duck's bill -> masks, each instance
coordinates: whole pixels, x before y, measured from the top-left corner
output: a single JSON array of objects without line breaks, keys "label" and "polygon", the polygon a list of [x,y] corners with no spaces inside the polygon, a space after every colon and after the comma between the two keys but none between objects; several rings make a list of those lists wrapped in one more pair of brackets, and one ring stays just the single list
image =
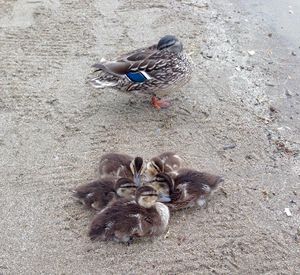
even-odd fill
[{"label": "duck's bill", "polygon": [[135,175],[133,180],[134,182],[137,186],[137,187],[141,187],[141,179],[139,175]]},{"label": "duck's bill", "polygon": [[162,195],[159,195],[158,201],[161,202],[166,203],[171,201],[171,200],[170,196],[161,194]]}]

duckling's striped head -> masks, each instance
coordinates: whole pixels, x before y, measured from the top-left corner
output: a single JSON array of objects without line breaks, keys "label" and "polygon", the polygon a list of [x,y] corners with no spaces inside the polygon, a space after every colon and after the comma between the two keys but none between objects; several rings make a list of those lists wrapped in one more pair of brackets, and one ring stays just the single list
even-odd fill
[{"label": "duckling's striped head", "polygon": [[130,169],[132,173],[133,177],[133,181],[135,182],[138,187],[141,186],[141,176],[144,172],[146,168],[145,164],[142,158],[140,157],[135,157],[133,161],[130,164]]},{"label": "duckling's striped head", "polygon": [[164,172],[164,165],[161,160],[161,159],[157,157],[153,157],[147,164],[147,168],[146,172],[150,177],[154,177],[156,175],[161,172]]},{"label": "duckling's striped head", "polygon": [[174,183],[172,179],[168,174],[164,173],[158,173],[153,180],[147,183],[149,187],[150,186],[153,187],[158,193],[160,202],[170,202],[171,200],[170,196],[174,191]]},{"label": "duckling's striped head", "polygon": [[136,193],[136,201],[139,205],[143,207],[148,208],[152,207],[156,203],[158,199],[158,195],[156,190],[153,188],[149,186],[143,186],[139,188],[138,189]]},{"label": "duckling's striped head", "polygon": [[130,199],[134,199],[136,194],[137,186],[133,181],[127,178],[119,178],[115,185],[115,189],[118,196],[124,198]]}]

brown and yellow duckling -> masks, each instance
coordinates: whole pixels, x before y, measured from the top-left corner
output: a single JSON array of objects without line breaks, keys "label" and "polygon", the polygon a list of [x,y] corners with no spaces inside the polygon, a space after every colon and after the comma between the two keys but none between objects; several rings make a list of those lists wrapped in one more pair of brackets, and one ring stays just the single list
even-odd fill
[{"label": "brown and yellow duckling", "polygon": [[110,176],[118,178],[122,177],[123,178],[131,178],[139,187],[141,184],[141,177],[144,172],[146,167],[142,158],[138,157],[133,158],[133,157],[125,154],[113,153],[110,153],[103,155],[100,161],[99,168],[99,172],[102,177]]},{"label": "brown and yellow duckling", "polygon": [[74,197],[78,199],[82,203],[88,207],[93,208],[97,210],[101,210],[109,204],[116,200],[121,198],[125,198],[129,200],[134,200],[136,191],[138,186],[131,180],[126,178],[122,178],[118,179],[116,183],[113,178],[106,178],[104,179],[100,179],[84,185],[77,187],[73,192]]},{"label": "brown and yellow duckling", "polygon": [[152,158],[147,164],[147,166],[146,173],[149,178],[152,178],[159,173],[163,172],[166,173],[171,173],[175,172],[181,168],[182,168],[183,164],[183,160],[180,156],[173,152],[165,152],[161,154]]},{"label": "brown and yellow duckling", "polygon": [[89,232],[90,239],[110,240],[130,244],[134,238],[161,236],[167,229],[170,215],[168,207],[159,201],[158,203],[159,197],[155,189],[149,186],[144,186],[137,189],[135,201],[119,200],[111,204],[96,215],[91,224]]},{"label": "brown and yellow duckling", "polygon": [[204,173],[190,169],[184,168],[177,171],[177,175],[173,180],[169,175],[165,173],[161,173],[157,174],[155,178],[151,181],[146,183],[156,189],[159,194],[166,198],[166,203],[169,199],[171,201],[165,204],[172,210],[177,210],[194,206],[207,207],[207,199],[210,195],[218,186],[223,180],[221,177],[207,173]]}]

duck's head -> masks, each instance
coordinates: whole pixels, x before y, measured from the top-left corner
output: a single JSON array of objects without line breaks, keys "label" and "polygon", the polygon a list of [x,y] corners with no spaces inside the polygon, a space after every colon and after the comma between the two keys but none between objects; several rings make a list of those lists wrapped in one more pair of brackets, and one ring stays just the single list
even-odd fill
[{"label": "duck's head", "polygon": [[170,51],[177,53],[181,52],[183,50],[183,46],[182,44],[175,36],[171,35],[166,35],[160,39],[157,45],[157,49],[160,50],[168,49]]},{"label": "duck's head", "polygon": [[153,177],[160,173],[164,171],[164,166],[160,158],[154,157],[156,158],[152,158],[147,164],[146,168],[146,172],[149,177]]},{"label": "duck's head", "polygon": [[133,181],[127,178],[119,178],[115,185],[115,189],[118,196],[124,198],[130,199],[134,199],[136,194],[137,186]]},{"label": "duck's head", "polygon": [[159,198],[158,200],[161,202],[169,202],[171,201],[171,197],[170,196],[174,191],[174,182],[170,176],[168,174],[164,173],[158,173],[154,178],[154,179],[145,183],[148,186],[150,186],[156,190],[158,194]]},{"label": "duck's head", "polygon": [[141,176],[144,172],[146,168],[146,167],[142,158],[140,157],[136,157],[131,161],[130,165],[130,169],[132,173],[133,177],[133,181],[135,182],[138,187],[141,186]]},{"label": "duck's head", "polygon": [[150,208],[154,206],[154,205],[158,200],[158,196],[159,198],[157,191],[153,188],[149,186],[143,186],[139,188],[138,187],[136,194],[136,202],[141,206],[146,208]]}]

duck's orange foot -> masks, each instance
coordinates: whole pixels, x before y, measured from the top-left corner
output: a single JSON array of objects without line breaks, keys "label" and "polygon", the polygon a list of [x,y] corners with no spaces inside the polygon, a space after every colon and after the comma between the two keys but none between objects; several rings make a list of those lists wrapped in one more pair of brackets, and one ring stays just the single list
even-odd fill
[{"label": "duck's orange foot", "polygon": [[162,109],[163,108],[167,108],[171,106],[171,102],[169,100],[165,99],[159,99],[158,97],[154,96],[153,96],[151,100],[151,105],[158,110]]}]

